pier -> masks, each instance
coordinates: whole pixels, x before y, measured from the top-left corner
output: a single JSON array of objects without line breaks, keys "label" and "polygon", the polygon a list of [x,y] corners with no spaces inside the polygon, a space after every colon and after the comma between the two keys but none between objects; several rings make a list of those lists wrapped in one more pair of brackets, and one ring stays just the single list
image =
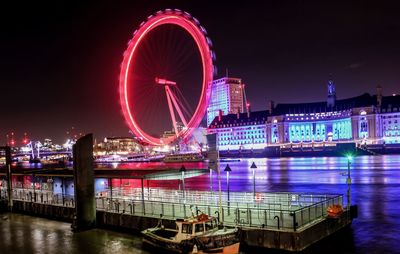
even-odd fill
[{"label": "pier", "polygon": [[[161,218],[164,224],[173,226],[176,219],[192,216],[202,212],[218,217],[223,225],[229,227],[239,227],[242,232],[241,236],[242,244],[247,246],[283,249],[293,251],[298,251],[350,224],[352,220],[349,211],[345,211],[340,218],[334,219],[327,218],[327,209],[330,205],[337,204],[343,205],[343,195],[319,195],[308,193],[261,193],[239,192],[221,192],[221,207],[219,207],[219,193],[214,191],[173,190],[154,188],[130,188],[129,193],[124,192],[120,186],[112,186],[105,191],[98,191],[95,198],[97,219],[97,225],[101,226],[139,231],[156,225]],[[75,209],[75,200],[73,195],[65,190],[60,193],[53,193],[56,184],[61,182],[56,178],[61,176],[63,188],[69,188],[72,183],[72,170],[66,169],[54,169],[35,173],[36,182],[47,183],[45,189],[35,189],[24,187],[23,181],[13,182],[12,190],[13,204],[13,212],[28,214],[72,222]],[[155,179],[168,176],[169,178],[180,175],[177,169],[175,173],[169,171],[157,173],[138,174],[132,178],[141,181],[146,178]],[[112,176],[115,178],[128,177],[130,170],[117,174],[113,171],[99,169],[95,172],[96,177]],[[1,187],[0,194],[2,201],[3,210],[6,210],[8,193],[6,187]],[[204,170],[194,169],[192,173],[189,169],[185,177],[198,176]],[[17,172],[14,176],[22,175],[29,176],[32,171]]]}]

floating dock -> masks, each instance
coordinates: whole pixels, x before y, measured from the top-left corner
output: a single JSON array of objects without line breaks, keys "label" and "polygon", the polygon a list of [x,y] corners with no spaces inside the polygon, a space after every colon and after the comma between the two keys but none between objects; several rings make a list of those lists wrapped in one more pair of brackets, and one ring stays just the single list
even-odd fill
[{"label": "floating dock", "polygon": [[[132,189],[131,195],[125,196],[119,196],[115,194],[113,198],[103,197],[96,197],[97,226],[102,226],[139,231],[156,226],[161,218],[166,225],[174,225],[176,219],[192,216],[202,212],[219,217],[223,225],[229,227],[237,227],[241,229],[241,243],[245,246],[280,249],[291,251],[301,251],[316,242],[351,224],[353,217],[348,210],[335,219],[327,217],[327,208],[334,204],[343,205],[343,195],[324,195],[301,193],[255,193],[233,192],[229,195],[224,191],[221,196],[221,206],[219,206],[219,196],[218,192],[200,191],[185,191],[185,196],[181,190],[145,189],[142,196],[142,188]],[[32,190],[18,189],[13,189],[13,212],[18,212],[38,216],[67,221],[72,221],[74,214],[74,203],[71,199],[67,201],[48,194],[46,199],[36,199],[35,203],[28,193]],[[41,196],[40,190],[35,195]],[[4,206],[6,201],[2,201]]]}]

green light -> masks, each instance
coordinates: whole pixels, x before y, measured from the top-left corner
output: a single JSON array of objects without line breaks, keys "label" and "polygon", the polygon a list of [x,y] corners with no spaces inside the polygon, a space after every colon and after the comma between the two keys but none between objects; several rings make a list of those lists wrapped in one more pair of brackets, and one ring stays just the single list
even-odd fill
[{"label": "green light", "polygon": [[347,157],[348,161],[352,161],[353,157],[352,155],[347,155]]}]

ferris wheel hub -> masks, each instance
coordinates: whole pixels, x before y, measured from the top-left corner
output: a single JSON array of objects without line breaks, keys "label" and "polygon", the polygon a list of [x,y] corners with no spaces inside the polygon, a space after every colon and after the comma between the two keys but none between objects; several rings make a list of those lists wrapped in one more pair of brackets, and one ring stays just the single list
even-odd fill
[{"label": "ferris wheel hub", "polygon": [[155,80],[156,83],[160,85],[176,85],[176,82],[165,79],[160,78],[156,77]]}]

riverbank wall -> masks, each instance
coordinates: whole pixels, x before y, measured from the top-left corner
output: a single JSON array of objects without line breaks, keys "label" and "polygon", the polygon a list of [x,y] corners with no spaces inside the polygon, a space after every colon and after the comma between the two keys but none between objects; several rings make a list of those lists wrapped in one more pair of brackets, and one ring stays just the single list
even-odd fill
[{"label": "riverbank wall", "polygon": [[358,145],[355,143],[337,143],[339,144],[315,147],[308,145],[304,145],[304,146],[297,144],[292,147],[282,147],[278,145],[265,147],[264,149],[253,149],[231,150],[219,151],[220,157],[223,158],[268,158],[291,157],[337,157],[344,156],[349,153],[353,154],[354,156],[371,155],[400,154],[400,144],[380,144],[362,145]]}]

